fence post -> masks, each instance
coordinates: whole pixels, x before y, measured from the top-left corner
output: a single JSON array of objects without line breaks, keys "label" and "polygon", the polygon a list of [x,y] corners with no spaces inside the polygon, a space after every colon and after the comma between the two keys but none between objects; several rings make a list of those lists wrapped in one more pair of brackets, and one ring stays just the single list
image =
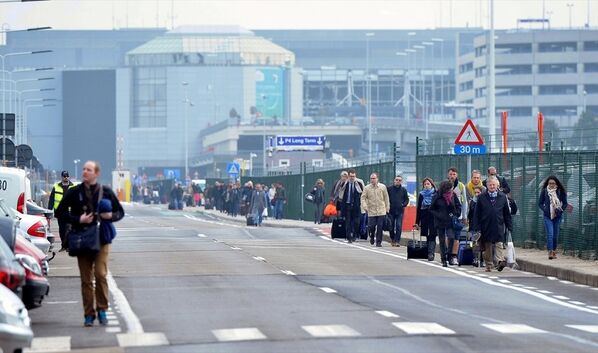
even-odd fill
[{"label": "fence post", "polygon": [[301,220],[304,220],[305,218],[304,202],[304,198],[305,176],[306,162],[302,162],[300,163],[301,183],[301,190],[300,194],[301,204]]},{"label": "fence post", "polygon": [[598,204],[598,153],[594,152],[594,164],[595,168],[594,177],[594,184],[595,196],[593,205],[590,204],[588,208],[589,215],[588,216],[594,224],[593,235],[593,242],[594,246],[593,253],[594,260],[598,260],[598,218],[597,220],[598,210],[597,208]]}]

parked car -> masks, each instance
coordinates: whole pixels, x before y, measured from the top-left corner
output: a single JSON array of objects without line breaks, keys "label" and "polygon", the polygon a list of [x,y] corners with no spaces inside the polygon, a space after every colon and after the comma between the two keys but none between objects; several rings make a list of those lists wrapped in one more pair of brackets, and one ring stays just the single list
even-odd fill
[{"label": "parked car", "polygon": [[8,206],[15,209],[21,213],[27,213],[26,201],[32,199],[31,190],[31,182],[24,170],[16,168],[0,167],[0,192],[0,198],[4,199]]},{"label": "parked car", "polygon": [[22,235],[29,240],[45,254],[49,253],[52,249],[52,244],[54,241],[54,235],[48,231],[48,222],[46,218],[27,214],[23,214],[7,206],[4,200],[0,198],[0,216],[16,219],[17,228],[22,231]]},{"label": "parked car", "polygon": [[0,351],[7,353],[22,352],[23,348],[30,347],[33,337],[33,333],[30,326],[30,320],[28,312],[21,300],[10,290],[0,283]]},{"label": "parked car", "polygon": [[36,216],[43,217],[47,220],[48,224],[48,230],[50,229],[49,226],[54,215],[54,211],[40,206],[33,202],[28,200],[29,201],[26,201],[27,214]]},{"label": "parked car", "polygon": [[9,247],[4,239],[6,232],[6,228],[0,225],[0,231],[3,235],[0,239],[0,284],[6,287],[19,296],[22,295],[22,289],[25,284],[26,276],[24,268],[19,263],[13,252]]},{"label": "parked car", "polygon": [[21,235],[17,234],[16,238],[15,255],[25,270],[25,285],[23,286],[22,297],[24,303],[28,310],[41,306],[44,298],[48,295],[50,287],[48,279],[44,276],[48,274],[49,268],[45,255],[35,246]]}]

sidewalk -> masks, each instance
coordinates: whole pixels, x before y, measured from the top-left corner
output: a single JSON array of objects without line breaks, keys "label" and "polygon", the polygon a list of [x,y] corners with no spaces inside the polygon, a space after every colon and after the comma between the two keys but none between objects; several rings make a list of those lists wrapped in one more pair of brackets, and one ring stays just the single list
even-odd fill
[{"label": "sidewalk", "polygon": [[[517,248],[515,249],[519,270],[546,276],[550,276],[580,284],[598,287],[598,261],[590,261],[560,254],[558,260],[549,260],[545,250]],[[306,221],[282,219],[284,220],[265,219],[261,225],[269,227],[314,229],[313,228],[329,229],[332,224],[316,224]],[[205,210],[202,208],[186,208],[187,211],[191,210],[224,220],[232,221],[245,224],[245,217],[240,216],[236,217],[229,216],[216,210]],[[401,242],[402,245],[406,246],[408,241],[411,237],[411,232],[403,231],[403,236]],[[390,242],[389,234],[385,232],[385,240]],[[416,233],[416,239],[419,239],[419,233]]]}]

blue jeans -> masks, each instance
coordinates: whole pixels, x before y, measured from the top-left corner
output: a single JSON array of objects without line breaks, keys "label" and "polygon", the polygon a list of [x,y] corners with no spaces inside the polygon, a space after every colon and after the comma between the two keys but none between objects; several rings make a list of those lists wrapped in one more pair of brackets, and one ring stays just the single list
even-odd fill
[{"label": "blue jeans", "polygon": [[544,216],[543,219],[546,230],[547,244],[547,250],[550,251],[556,250],[558,242],[558,238],[560,231],[560,225],[562,218],[560,217],[551,220],[549,217]]},{"label": "blue jeans", "polygon": [[284,200],[276,200],[275,205],[275,218],[277,219],[281,219],[283,218],[283,214]]},{"label": "blue jeans", "polygon": [[391,215],[391,222],[390,235],[391,239],[395,242],[399,242],[401,240],[402,230],[403,217],[404,213],[401,213],[397,215]]},{"label": "blue jeans", "polygon": [[261,225],[263,221],[263,212],[259,212],[259,209],[258,212],[254,213],[254,218],[256,225]]}]

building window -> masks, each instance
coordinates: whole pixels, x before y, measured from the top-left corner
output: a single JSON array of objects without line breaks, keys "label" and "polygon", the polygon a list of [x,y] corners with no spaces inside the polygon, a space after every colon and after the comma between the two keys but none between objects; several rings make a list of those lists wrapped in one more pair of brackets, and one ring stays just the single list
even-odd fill
[{"label": "building window", "polygon": [[486,46],[484,45],[485,46],[477,47],[475,50],[475,55],[476,57],[485,56],[486,54]]},{"label": "building window", "polygon": [[468,91],[473,89],[473,81],[465,81],[467,82],[460,83],[459,87],[460,91],[461,92]]},{"label": "building window", "polygon": [[532,65],[498,65],[500,66],[496,66],[496,75],[510,75],[531,74],[532,72]]},{"label": "building window", "polygon": [[497,112],[507,111],[508,112],[508,116],[517,117],[527,117],[532,116],[532,107],[505,107],[501,108],[497,108]]},{"label": "building window", "polygon": [[496,54],[511,54],[526,53],[530,53],[532,52],[532,48],[531,43],[519,43],[517,44],[496,44],[495,46],[496,50]]},{"label": "building window", "polygon": [[167,123],[166,114],[166,68],[153,67],[151,68],[135,68],[133,71],[132,118],[130,123],[131,127],[140,128],[147,128],[166,127]]},{"label": "building window", "polygon": [[530,86],[497,86],[496,89],[496,96],[527,96],[532,94],[532,87]]},{"label": "building window", "polygon": [[475,97],[478,98],[485,97],[486,95],[486,87],[481,87],[483,88],[477,88],[475,91]]},{"label": "building window", "polygon": [[585,42],[584,43],[584,51],[598,51],[598,41],[587,41]]},{"label": "building window", "polygon": [[480,67],[475,69],[475,77],[477,78],[481,77],[486,76],[487,72],[487,70],[485,66],[484,67]]},{"label": "building window", "polygon": [[585,63],[584,66],[584,72],[598,72],[598,63]]},{"label": "building window", "polygon": [[539,46],[539,52],[576,52],[577,50],[577,43],[575,42],[556,42],[552,43],[540,43]]},{"label": "building window", "polygon": [[290,167],[290,159],[280,159],[278,165],[279,163],[279,167],[285,168],[286,167]]},{"label": "building window", "polygon": [[598,92],[598,84],[587,84],[589,85],[584,85],[584,91],[588,94],[597,94]]},{"label": "building window", "polygon": [[476,118],[485,118],[486,116],[486,108],[481,108],[483,109],[477,109],[475,110]]},{"label": "building window", "polygon": [[312,162],[312,167],[323,167],[323,159],[313,159]]},{"label": "building window", "polygon": [[577,86],[575,85],[543,85],[539,86],[539,94],[542,95],[572,95],[577,94]]},{"label": "building window", "polygon": [[460,73],[464,73],[468,72],[473,71],[473,64],[474,63],[470,62],[459,66],[459,71]]},{"label": "building window", "polygon": [[539,73],[546,74],[551,74],[576,73],[577,71],[577,64],[573,63],[569,63],[565,64],[540,64],[539,67]]},{"label": "building window", "polygon": [[540,107],[540,113],[541,111],[544,116],[576,116],[577,114],[577,108],[574,106],[552,106],[548,107]]}]

